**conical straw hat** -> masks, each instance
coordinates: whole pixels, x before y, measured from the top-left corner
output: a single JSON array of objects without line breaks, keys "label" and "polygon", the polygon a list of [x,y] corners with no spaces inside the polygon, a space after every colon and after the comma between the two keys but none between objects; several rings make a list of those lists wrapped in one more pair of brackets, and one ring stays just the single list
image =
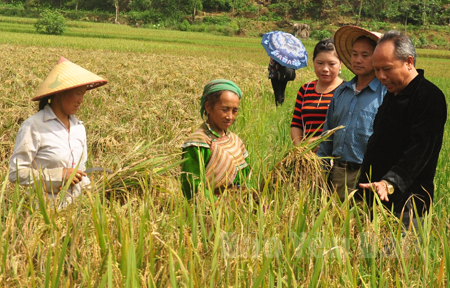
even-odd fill
[{"label": "conical straw hat", "polygon": [[87,90],[93,89],[104,85],[109,81],[75,64],[63,57],[61,57],[56,65],[49,74],[32,99],[32,101],[37,101],[45,97],[56,93],[87,85]]},{"label": "conical straw hat", "polygon": [[377,32],[372,32],[356,26],[345,26],[338,29],[335,34],[334,39],[335,46],[337,51],[338,55],[346,67],[354,73],[352,69],[351,60],[352,48],[354,43],[359,37],[364,36],[369,38],[377,42],[381,38],[382,34]]}]

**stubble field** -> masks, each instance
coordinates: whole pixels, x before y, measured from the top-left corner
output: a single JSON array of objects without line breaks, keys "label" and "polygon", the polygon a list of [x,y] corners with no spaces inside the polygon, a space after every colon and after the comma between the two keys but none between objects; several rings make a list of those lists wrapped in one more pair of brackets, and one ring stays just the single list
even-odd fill
[{"label": "stubble field", "polygon": [[[203,87],[210,79],[223,78],[234,80],[244,92],[238,119],[232,128],[244,141],[250,154],[254,187],[270,176],[269,171],[291,148],[289,129],[296,92],[302,83],[315,79],[311,64],[298,72],[296,81],[288,83],[286,104],[276,109],[267,72],[268,57],[257,38],[221,37],[198,33],[142,29],[104,24],[69,22],[69,29],[63,37],[34,34],[33,20],[17,18],[0,17],[0,132],[0,234],[0,286],[9,287],[261,287],[446,287],[450,274],[449,219],[449,144],[444,141],[436,179],[435,207],[419,233],[422,240],[417,244],[410,233],[402,241],[396,221],[379,209],[374,220],[370,222],[364,207],[341,203],[325,195],[312,184],[297,190],[287,184],[269,188],[261,186],[260,205],[244,199],[245,195],[223,198],[217,207],[200,196],[195,204],[184,202],[178,183],[180,147],[186,137],[200,124],[199,101]],[[37,110],[36,104],[29,100],[61,55],[108,79],[107,86],[87,92],[82,107],[77,115],[86,125],[89,147],[88,167],[104,167],[114,171],[113,175],[92,175],[95,184],[92,191],[66,210],[56,212],[51,206],[35,206],[40,197],[7,181],[8,162],[20,124]],[[420,50],[417,67],[426,69],[425,75],[450,96],[449,51]],[[304,41],[311,53],[314,41]],[[305,171],[311,174],[312,183],[318,171]],[[351,77],[350,71],[343,69],[348,81]],[[118,199],[110,200],[113,193]]]}]

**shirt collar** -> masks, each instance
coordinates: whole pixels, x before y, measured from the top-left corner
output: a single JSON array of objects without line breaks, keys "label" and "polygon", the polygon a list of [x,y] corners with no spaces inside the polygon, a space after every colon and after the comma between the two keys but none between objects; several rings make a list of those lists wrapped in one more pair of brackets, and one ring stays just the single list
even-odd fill
[{"label": "shirt collar", "polygon": [[[217,133],[217,132],[213,130],[207,122],[205,122],[205,124],[208,130],[215,136],[219,138],[223,137],[221,136]],[[227,135],[227,131],[225,131],[225,135]]]},{"label": "shirt collar", "polygon": [[[54,113],[50,106],[51,105],[46,105],[43,110],[44,112],[44,119],[43,117],[44,122],[51,120],[57,119],[57,117]],[[74,115],[69,115],[69,120],[72,126],[73,125],[82,124],[83,122],[75,117]]]},{"label": "shirt collar", "polygon": [[[380,81],[375,77],[367,86],[373,91],[377,91],[379,85],[382,85]],[[353,90],[353,85],[356,85],[357,77],[359,76],[355,76],[351,81],[345,83],[345,86]],[[367,87],[363,88],[364,89]]]},{"label": "shirt collar", "polygon": [[412,80],[411,81],[398,95],[402,95],[404,94],[408,95],[413,94],[420,82],[420,80],[424,78],[424,70],[422,69],[417,69],[418,75]]}]

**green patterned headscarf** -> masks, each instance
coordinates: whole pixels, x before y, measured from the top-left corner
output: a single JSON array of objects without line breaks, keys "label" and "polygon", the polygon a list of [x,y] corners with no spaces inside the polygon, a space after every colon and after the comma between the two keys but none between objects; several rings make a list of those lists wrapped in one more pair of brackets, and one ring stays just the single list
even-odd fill
[{"label": "green patterned headscarf", "polygon": [[200,109],[201,117],[203,117],[205,110],[204,105],[205,107],[206,96],[212,93],[219,91],[224,91],[224,90],[233,92],[238,95],[238,96],[240,100],[242,96],[242,92],[240,88],[232,81],[224,79],[217,79],[210,81],[204,88],[203,94],[201,98],[201,104],[200,102],[201,107]]}]

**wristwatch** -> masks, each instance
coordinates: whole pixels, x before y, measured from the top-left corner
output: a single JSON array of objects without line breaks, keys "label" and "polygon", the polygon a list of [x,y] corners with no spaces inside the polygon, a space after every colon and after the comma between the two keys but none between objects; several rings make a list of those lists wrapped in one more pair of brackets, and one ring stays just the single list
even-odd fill
[{"label": "wristwatch", "polygon": [[385,180],[382,180],[383,183],[385,183],[387,188],[388,192],[389,195],[393,194],[395,190],[394,186],[392,184]]}]

